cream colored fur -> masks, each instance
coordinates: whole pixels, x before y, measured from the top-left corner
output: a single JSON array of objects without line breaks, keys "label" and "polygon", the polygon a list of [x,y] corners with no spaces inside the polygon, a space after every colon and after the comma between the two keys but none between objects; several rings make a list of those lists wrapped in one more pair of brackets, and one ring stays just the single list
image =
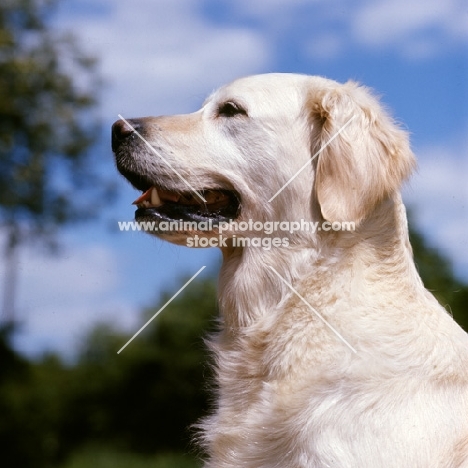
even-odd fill
[{"label": "cream colored fur", "polygon": [[[215,359],[217,393],[215,413],[202,423],[201,441],[208,453],[205,468],[468,468],[468,337],[424,287],[415,267],[408,239],[407,220],[398,190],[415,165],[406,134],[395,124],[368,90],[352,82],[341,84],[323,78],[273,73],[241,79],[214,92],[197,113],[183,116],[148,118],[145,136],[195,188],[218,187],[235,189],[242,198],[241,220],[268,220],[355,221],[356,232],[288,232],[289,248],[224,248],[219,290],[222,330],[210,343]],[[141,144],[141,151],[133,155],[135,168],[174,189],[187,190],[183,184],[159,158]],[[268,267],[273,267],[356,351],[347,346]],[[270,203],[269,199],[348,122],[347,127]],[[218,108],[229,100],[245,108],[247,115],[219,117]],[[167,240],[183,244],[186,234],[171,234]],[[259,232],[230,234],[258,236]]]}]

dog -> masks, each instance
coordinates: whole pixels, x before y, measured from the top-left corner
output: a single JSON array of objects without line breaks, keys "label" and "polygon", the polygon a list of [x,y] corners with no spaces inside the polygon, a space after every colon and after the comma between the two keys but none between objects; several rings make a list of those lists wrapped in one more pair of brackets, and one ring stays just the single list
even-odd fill
[{"label": "dog", "polygon": [[112,144],[118,170],[143,194],[136,200],[136,221],[153,223],[155,235],[177,244],[204,238],[206,245],[219,245],[223,255],[219,284],[220,332],[208,344],[214,356],[216,380],[216,407],[212,415],[201,422],[200,441],[207,453],[204,468],[468,468],[468,336],[424,287],[414,264],[400,188],[416,166],[407,135],[394,121],[369,89],[353,82],[343,84],[321,77],[290,74],[268,74],[241,78],[213,92],[198,111],[187,115],[152,117],[116,121],[112,129]]}]

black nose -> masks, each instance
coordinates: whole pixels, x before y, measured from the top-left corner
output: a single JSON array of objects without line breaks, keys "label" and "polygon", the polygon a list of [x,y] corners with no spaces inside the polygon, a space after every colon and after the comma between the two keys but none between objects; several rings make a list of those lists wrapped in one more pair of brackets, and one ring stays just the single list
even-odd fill
[{"label": "black nose", "polygon": [[117,120],[112,126],[112,133],[111,131],[112,139],[112,150],[115,151],[120,143],[125,140],[132,135],[138,130],[140,126],[138,121],[132,120]]}]

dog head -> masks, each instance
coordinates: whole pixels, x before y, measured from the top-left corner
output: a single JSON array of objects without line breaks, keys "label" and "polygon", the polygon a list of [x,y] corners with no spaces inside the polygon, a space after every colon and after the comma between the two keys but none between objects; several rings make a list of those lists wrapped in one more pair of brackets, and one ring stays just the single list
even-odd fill
[{"label": "dog head", "polygon": [[[135,202],[137,206],[136,219],[156,222],[180,220],[198,222],[211,221],[212,232],[203,232],[204,236],[216,236],[219,223],[234,220],[238,222],[252,220],[262,222],[303,220],[353,221],[358,224],[372,213],[377,205],[397,191],[414,166],[414,158],[409,147],[407,135],[395,124],[368,90],[353,83],[340,84],[323,78],[288,74],[269,74],[242,78],[214,92],[197,112],[185,115],[142,118],[116,121],[112,129],[112,145],[119,171],[143,194]],[[184,243],[197,229],[174,229],[159,235],[173,242]],[[227,235],[237,235],[234,228]]]}]

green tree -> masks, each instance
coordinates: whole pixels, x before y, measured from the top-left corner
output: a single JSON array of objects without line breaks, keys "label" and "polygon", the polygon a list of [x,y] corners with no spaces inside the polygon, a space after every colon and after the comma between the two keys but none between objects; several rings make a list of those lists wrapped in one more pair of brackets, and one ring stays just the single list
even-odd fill
[{"label": "green tree", "polygon": [[[59,430],[61,447],[68,452],[86,448],[89,444],[124,452],[146,454],[191,452],[191,427],[208,410],[208,394],[207,387],[212,380],[208,354],[202,339],[216,327],[217,311],[215,284],[211,279],[193,283],[165,309],[163,313],[118,355],[117,351],[130,339],[106,325],[97,326],[87,338],[64,393],[62,409],[64,417]],[[172,292],[163,295],[154,306],[144,311],[141,318],[142,322],[153,316],[162,304],[171,296]]]},{"label": "green tree", "polygon": [[0,332],[0,405],[0,451],[2,455],[2,466],[6,468],[47,468],[60,457],[57,432],[62,414],[59,408],[62,403],[58,397],[63,391],[63,386],[66,382],[66,371],[57,359],[49,359],[40,364],[32,363],[19,356],[11,349],[10,340],[11,332],[4,328]]},{"label": "green tree", "polygon": [[6,268],[3,301],[3,312],[8,320],[13,318],[17,247],[28,241],[52,241],[58,227],[68,222],[80,220],[92,213],[93,202],[91,187],[101,187],[97,178],[90,170],[89,150],[99,133],[98,119],[94,112],[99,84],[95,59],[83,53],[72,36],[55,31],[50,25],[56,2],[51,0],[3,0],[0,5],[0,228],[6,239],[4,255]]}]

